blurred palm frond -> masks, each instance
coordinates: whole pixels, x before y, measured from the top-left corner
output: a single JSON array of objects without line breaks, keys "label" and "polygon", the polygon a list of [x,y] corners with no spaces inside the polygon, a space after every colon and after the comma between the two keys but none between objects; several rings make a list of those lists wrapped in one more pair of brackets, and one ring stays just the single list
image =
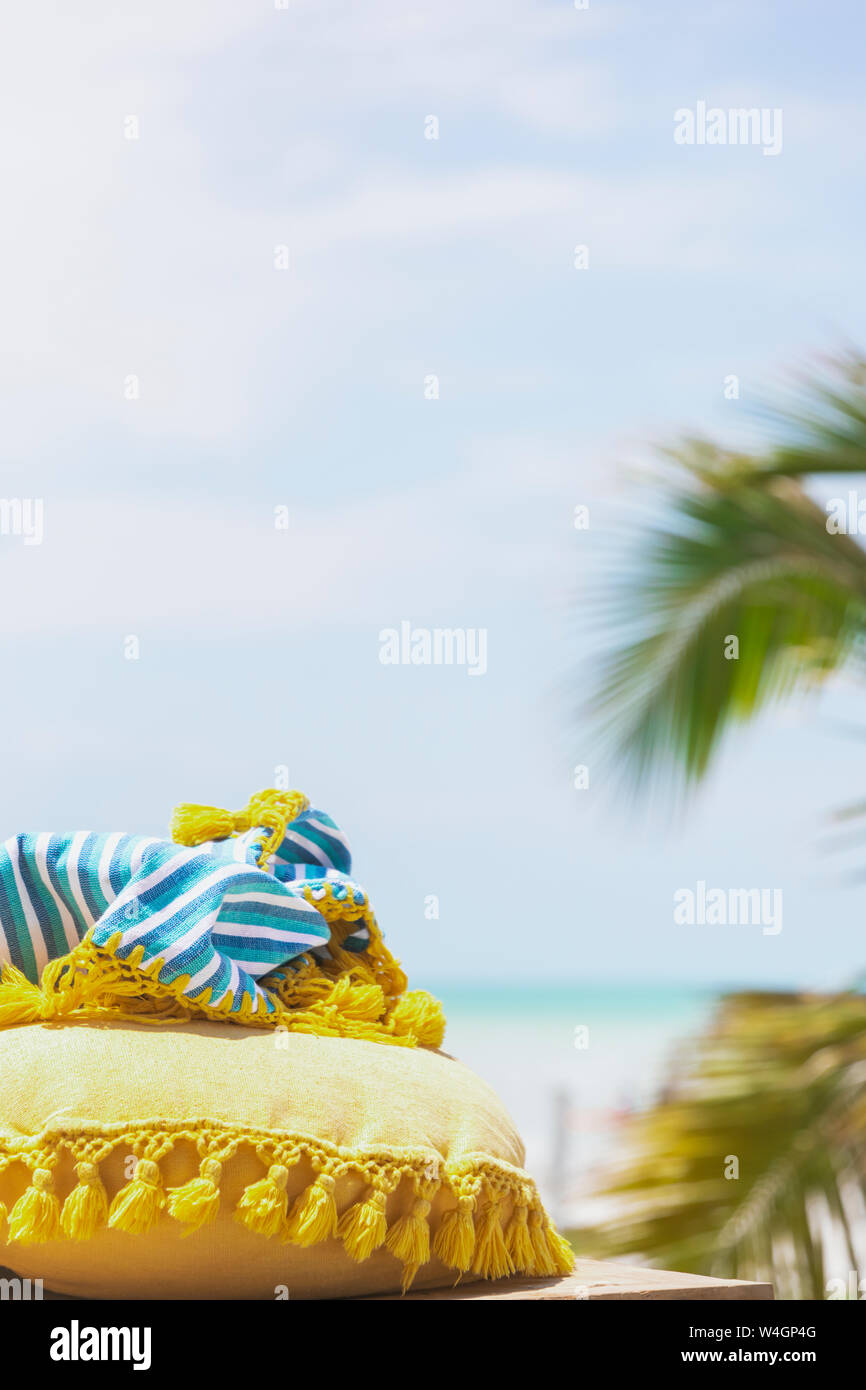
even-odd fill
[{"label": "blurred palm frond", "polygon": [[[660,776],[691,788],[705,775],[728,729],[797,690],[814,688],[842,667],[862,668],[866,645],[866,553],[857,541],[858,524],[837,533],[806,487],[811,477],[866,472],[866,359],[850,353],[830,361],[799,391],[765,413],[775,441],[759,455],[734,454],[703,440],[688,440],[667,452],[659,483],[663,520],[654,520],[622,569],[604,613],[610,643],[591,711],[611,758],[638,790]],[[715,1024],[669,1081],[668,1092],[653,1108],[630,1123],[626,1156],[599,1189],[613,1214],[597,1228],[577,1234],[578,1248],[589,1255],[641,1257],[670,1268],[773,1281],[779,1297],[825,1297],[827,1278],[844,1278],[865,1260],[866,1181],[866,997],[853,991],[822,997],[777,993],[733,994],[722,1002]],[[840,812],[836,830],[850,846],[863,831],[864,802]]]},{"label": "blurred palm frond", "polygon": [[866,469],[866,363],[848,357],[837,365],[837,379],[817,385],[800,412],[778,417],[781,443],[760,458],[731,454],[706,441],[687,441],[669,452],[661,486],[669,488],[667,518],[646,533],[604,607],[610,647],[589,712],[612,759],[639,788],[660,771],[694,783],[705,774],[725,732],[796,689],[814,686],[853,660],[861,666],[866,649],[866,554],[853,535],[828,532],[826,514],[803,487],[802,474]]},{"label": "blurred palm frond", "polygon": [[854,992],[822,997],[780,993],[742,993],[726,997],[710,1031],[698,1044],[664,1100],[627,1124],[624,1155],[598,1192],[611,1209],[611,1216],[594,1229],[577,1233],[574,1240],[581,1253],[601,1258],[638,1256],[662,1267],[727,1277],[773,1281],[780,1298],[824,1298],[829,1278],[847,1279],[849,1270],[858,1270],[866,1252],[855,1249],[855,1229],[866,1199],[866,1155],[862,1136],[866,1111],[866,999]]}]

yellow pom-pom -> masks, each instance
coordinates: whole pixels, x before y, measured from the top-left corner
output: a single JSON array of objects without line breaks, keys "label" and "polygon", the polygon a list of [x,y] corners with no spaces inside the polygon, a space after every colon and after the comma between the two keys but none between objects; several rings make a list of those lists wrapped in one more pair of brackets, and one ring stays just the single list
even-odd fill
[{"label": "yellow pom-pom", "polygon": [[286,1191],[288,1171],[283,1165],[275,1164],[270,1167],[267,1176],[246,1188],[235,1211],[235,1219],[254,1233],[269,1237],[277,1235],[284,1227],[288,1202]]},{"label": "yellow pom-pom", "polygon": [[390,1016],[396,1034],[414,1037],[419,1045],[429,1048],[439,1048],[444,1038],[446,1022],[443,1009],[439,1000],[425,991],[407,991],[395,1006]]},{"label": "yellow pom-pom", "polygon": [[377,1021],[385,1011],[385,1001],[383,991],[378,984],[355,980],[346,974],[335,982],[321,1003],[326,1010],[335,1009],[343,1017],[363,1021]]},{"label": "yellow pom-pom", "polygon": [[366,1260],[386,1239],[387,1229],[385,1192],[375,1190],[363,1201],[356,1204],[347,1210],[340,1219],[337,1228],[337,1235],[343,1241],[347,1254],[353,1259],[360,1262]]},{"label": "yellow pom-pom", "polygon": [[160,1183],[160,1173],[157,1164],[150,1160],[142,1159],[137,1162],[135,1177],[115,1197],[111,1205],[108,1224],[111,1228],[125,1231],[132,1234],[145,1234],[153,1227],[165,1205],[165,1194]]},{"label": "yellow pom-pom", "polygon": [[220,1201],[219,1184],[222,1172],[222,1164],[214,1158],[207,1158],[202,1162],[199,1175],[180,1187],[169,1190],[167,1198],[168,1210],[171,1216],[189,1228],[183,1234],[187,1235],[215,1220],[219,1210]]},{"label": "yellow pom-pom", "polygon": [[284,1235],[285,1239],[303,1247],[312,1246],[337,1234],[337,1213],[334,1195],[335,1181],[330,1174],[320,1174],[310,1187],[297,1198],[288,1219]]},{"label": "yellow pom-pom", "polygon": [[106,1190],[94,1163],[83,1161],[76,1165],[78,1184],[67,1197],[61,1213],[61,1224],[63,1232],[68,1238],[81,1241],[91,1238],[95,1230],[106,1223],[108,1216],[108,1202]]},{"label": "yellow pom-pom", "polygon": [[5,964],[0,972],[0,1028],[29,1023],[41,1018],[44,1001],[42,990],[26,978],[20,970],[10,964]]},{"label": "yellow pom-pom", "polygon": [[233,813],[216,807],[191,803],[180,803],[173,811],[170,826],[171,839],[176,843],[189,846],[194,846],[214,840],[223,840],[228,838],[235,832],[235,817]]},{"label": "yellow pom-pom", "polygon": [[14,1205],[8,1219],[9,1224],[8,1241],[23,1244],[36,1244],[56,1239],[60,1234],[60,1203],[54,1191],[54,1179],[50,1169],[38,1168],[33,1171],[31,1184]]}]

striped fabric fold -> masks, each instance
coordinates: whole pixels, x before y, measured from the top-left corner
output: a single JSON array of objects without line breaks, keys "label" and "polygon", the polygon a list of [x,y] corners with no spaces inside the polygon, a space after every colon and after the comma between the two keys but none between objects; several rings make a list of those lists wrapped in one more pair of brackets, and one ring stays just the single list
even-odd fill
[{"label": "striped fabric fold", "polygon": [[[72,951],[87,934],[98,948],[111,941],[113,956],[144,971],[159,963],[155,978],[162,984],[179,986],[185,998],[231,1014],[251,1004],[254,1010],[272,1010],[275,1005],[258,981],[304,954],[326,950],[332,931],[315,901],[346,902],[348,918],[357,917],[368,901],[362,888],[350,877],[351,857],[343,832],[325,812],[309,809],[286,826],[284,838],[263,867],[257,865],[263,834],[262,828],[188,848],[169,841],[119,833],[19,834],[0,846],[0,964],[9,962],[36,984],[46,963]],[[362,952],[369,943],[369,931],[361,921],[340,943],[344,950]]]}]

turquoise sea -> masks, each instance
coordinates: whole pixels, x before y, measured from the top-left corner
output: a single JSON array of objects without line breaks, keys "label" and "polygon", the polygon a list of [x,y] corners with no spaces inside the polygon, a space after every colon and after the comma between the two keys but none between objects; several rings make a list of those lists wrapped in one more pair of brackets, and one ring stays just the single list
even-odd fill
[{"label": "turquoise sea", "polygon": [[594,1174],[614,1154],[623,1121],[634,1109],[647,1104],[657,1092],[671,1064],[680,1057],[711,1014],[718,995],[713,990],[658,986],[467,984],[446,982],[429,986],[443,1001],[448,1022],[444,1049],[472,1067],[499,1092],[526,1142],[527,1162],[557,1220],[564,1225],[587,1219]]}]

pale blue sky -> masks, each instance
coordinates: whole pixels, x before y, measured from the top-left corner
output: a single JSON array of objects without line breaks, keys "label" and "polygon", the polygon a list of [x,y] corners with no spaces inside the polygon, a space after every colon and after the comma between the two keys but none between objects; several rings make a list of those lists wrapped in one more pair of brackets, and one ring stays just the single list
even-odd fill
[{"label": "pale blue sky", "polygon": [[[596,549],[629,499],[619,466],[680,427],[736,434],[759,387],[813,349],[866,338],[862,269],[863,19],[854,3],[569,4],[522,0],[371,0],[370,4],[152,3],[88,6],[88,21],[55,3],[17,12],[2,54],[2,281],[2,495],[44,498],[44,545],[2,536],[5,739],[2,820],[6,828],[162,830],[177,799],[239,804],[280,765],[346,828],[386,933],[414,978],[668,978],[706,983],[845,980],[864,965],[862,894],[814,852],[821,815],[866,790],[864,746],[833,733],[833,719],[862,709],[862,698],[840,686],[821,707],[772,719],[731,746],[710,785],[679,824],[617,812],[596,778],[587,794],[571,789],[571,767],[595,756],[569,719],[564,680],[592,680],[593,654],[573,622],[591,601]],[[783,887],[784,930],[775,938],[751,928],[675,928],[671,895],[701,878],[718,885]],[[457,668],[383,668],[377,633],[400,623],[489,630],[489,674],[476,680]],[[783,152],[675,145],[673,111],[696,103],[783,108]],[[592,535],[573,532],[573,506],[592,506]],[[723,400],[723,377],[740,375],[741,401]],[[589,245],[590,270],[572,268],[575,244]],[[424,920],[425,895],[440,896],[439,922]],[[440,376],[440,400],[423,399],[426,374]],[[140,660],[123,659],[126,635],[141,638]],[[272,268],[276,245],[289,246],[290,270]],[[277,504],[291,509],[287,533],[272,526]],[[140,377],[140,400],[123,399],[128,374]],[[439,141],[423,138],[428,115],[439,117]],[[127,116],[139,119],[140,139],[123,139]]]}]

